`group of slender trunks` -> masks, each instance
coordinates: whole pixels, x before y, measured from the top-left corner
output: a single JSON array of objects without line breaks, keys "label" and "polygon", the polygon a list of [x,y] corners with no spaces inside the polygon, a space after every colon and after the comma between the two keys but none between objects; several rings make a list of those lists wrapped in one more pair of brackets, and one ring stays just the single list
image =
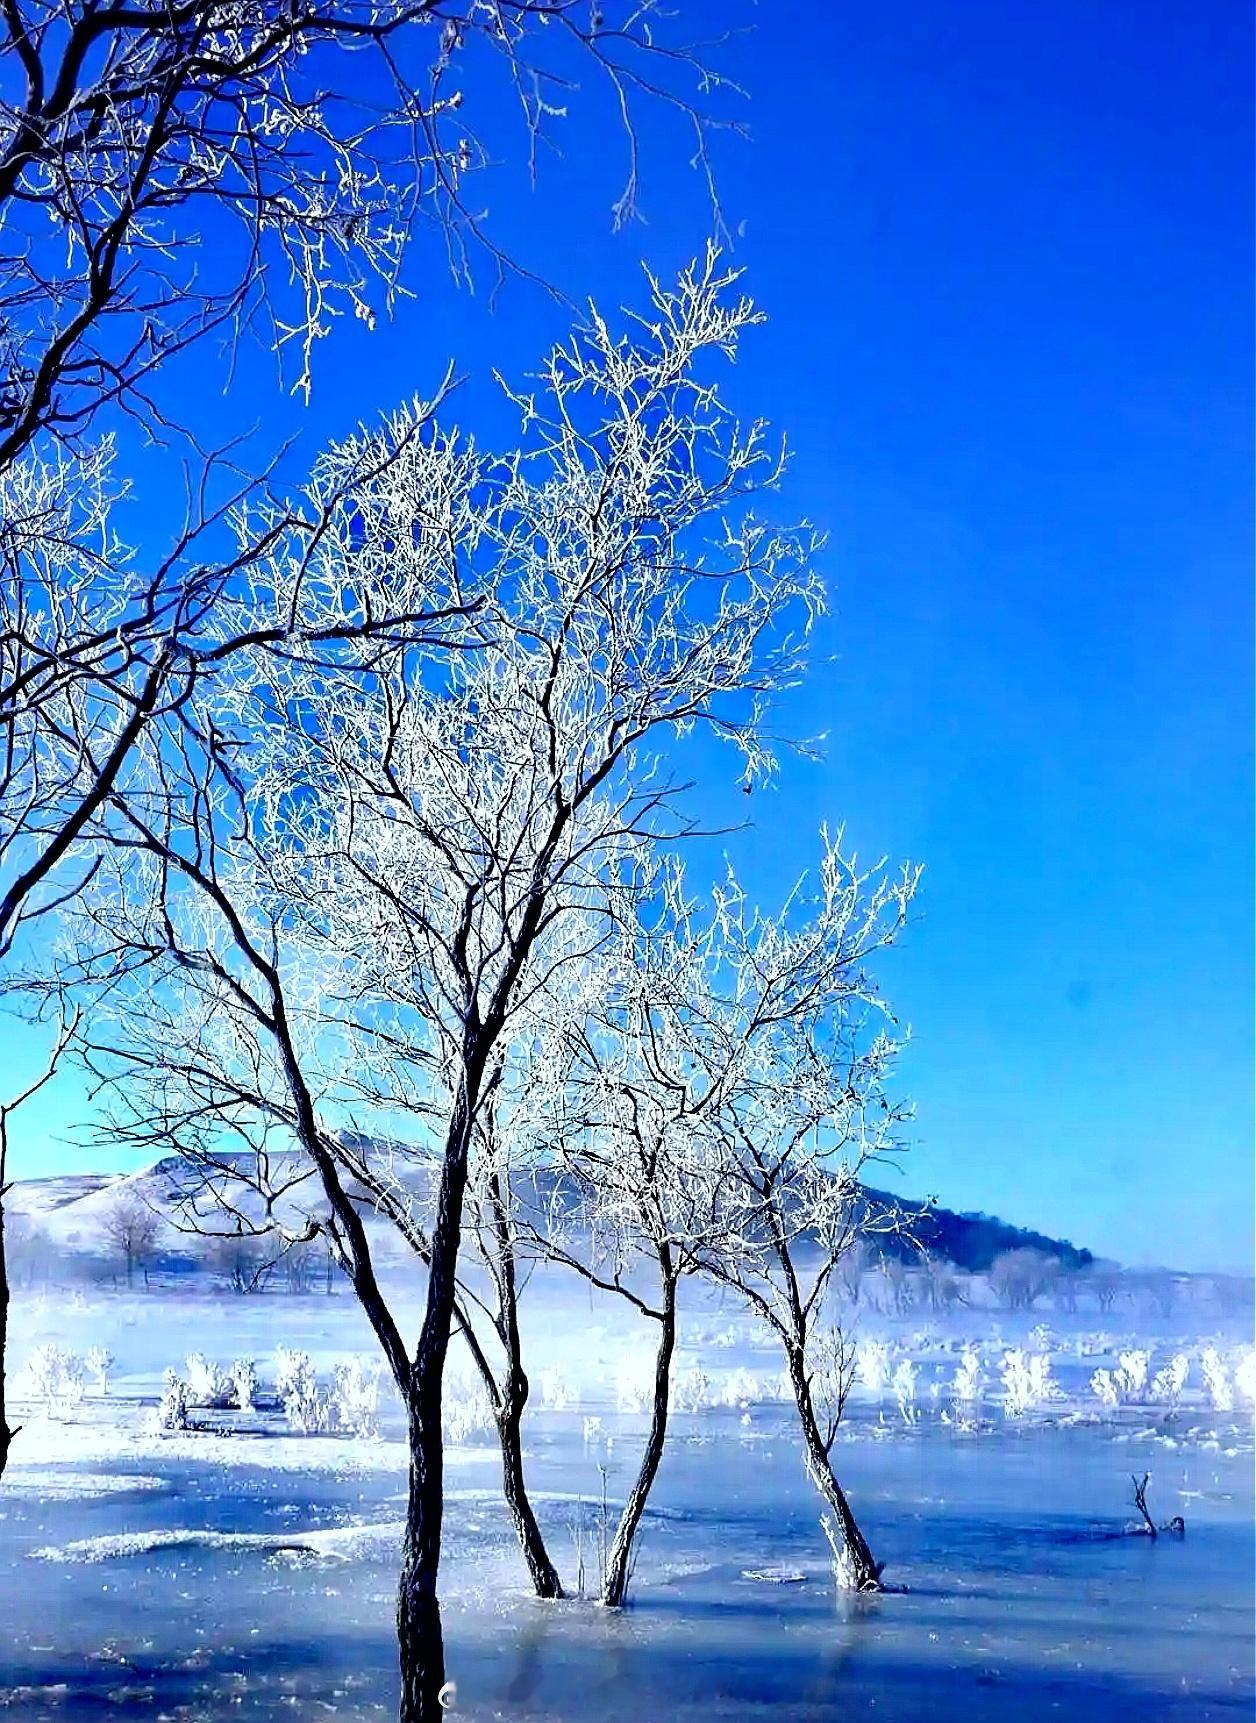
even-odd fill
[{"label": "group of slender trunks", "polygon": [[[397,1616],[402,1683],[401,1723],[431,1723],[445,1714],[443,1699],[447,1676],[437,1588],[442,1508],[442,1452],[439,1375],[420,1391],[417,1371],[414,1394],[407,1405],[410,1447],[409,1498]],[[562,1598],[564,1588],[528,1495],[523,1462],[522,1423],[530,1387],[522,1362],[516,1310],[512,1306],[499,1330],[507,1346],[506,1365],[500,1376],[487,1370],[481,1352],[477,1359],[488,1391],[501,1452],[504,1495],[534,1592],[541,1599]],[[599,1591],[601,1605],[616,1608],[626,1603],[637,1537],[663,1455],[668,1428],[671,1376],[677,1338],[677,1279],[663,1282],[647,1430],[636,1473],[605,1551]],[[858,1592],[880,1591],[880,1571],[833,1469],[813,1402],[811,1381],[801,1354],[790,1360],[790,1380],[798,1412],[806,1472],[832,1515],[830,1537],[843,1554],[844,1584]],[[456,1297],[450,1296],[451,1328],[458,1325]],[[514,1273],[505,1280],[514,1299]]]}]

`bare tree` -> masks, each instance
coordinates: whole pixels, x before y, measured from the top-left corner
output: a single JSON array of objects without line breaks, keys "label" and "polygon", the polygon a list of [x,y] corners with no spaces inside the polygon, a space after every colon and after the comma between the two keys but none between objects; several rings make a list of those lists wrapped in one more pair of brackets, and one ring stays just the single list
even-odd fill
[{"label": "bare tree", "polygon": [[1140,1288],[1155,1314],[1166,1319],[1172,1316],[1178,1304],[1182,1280],[1169,1269],[1151,1269],[1138,1277]]},{"label": "bare tree", "polygon": [[[217,531],[248,495],[262,495],[256,470],[237,478],[225,450],[206,457],[173,361],[194,346],[216,353],[228,382],[240,357],[240,335],[258,325],[259,349],[296,357],[287,380],[308,397],[315,345],[342,313],[371,322],[410,289],[402,264],[411,234],[431,226],[460,277],[482,247],[499,273],[517,266],[490,239],[465,190],[475,169],[504,151],[495,109],[518,113],[530,164],[585,68],[598,73],[622,130],[628,165],[615,219],[634,213],[638,178],[636,111],[642,101],[672,112],[692,135],[710,186],[709,142],[719,81],[654,4],[579,6],[568,0],[506,0],[490,6],[447,0],[303,0],[254,8],[235,0],[145,0],[112,8],[89,0],[6,0],[0,16],[5,71],[0,102],[0,961],[28,922],[56,909],[99,865],[90,829],[120,792],[140,735],[187,701],[198,675],[232,649],[221,629],[203,637],[219,601],[293,525],[271,508],[259,539],[223,552]],[[126,559],[110,516],[112,417],[133,414],[158,442],[178,433],[193,453],[186,526],[154,569]],[[261,636],[274,645],[308,629],[303,601],[269,619]],[[305,519],[307,553],[326,523]],[[379,627],[379,611],[355,626]]]},{"label": "bare tree", "polygon": [[1083,1283],[1082,1278],[1077,1270],[1062,1266],[1061,1271],[1052,1288],[1052,1295],[1056,1308],[1069,1314],[1075,1313],[1078,1308],[1079,1292]]},{"label": "bare tree", "polygon": [[712,1240],[718,1224],[715,1179],[719,1164],[704,1133],[704,1115],[717,1104],[721,1078],[691,1056],[689,1013],[696,1007],[709,954],[684,897],[680,870],[668,870],[649,924],[626,917],[599,970],[582,978],[589,997],[585,1007],[572,1013],[559,1049],[548,1060],[551,1088],[545,1113],[554,1180],[535,1239],[538,1249],[603,1291],[621,1297],[657,1327],[646,1438],[637,1469],[604,1557],[601,1602],[614,1608],[625,1602],[640,1526],[663,1455],[667,1433],[681,1281],[699,1271],[701,1248]]},{"label": "bare tree", "polygon": [[904,1314],[912,1309],[915,1301],[913,1289],[904,1263],[898,1255],[884,1249],[878,1252],[876,1273],[884,1288],[884,1309],[896,1314]]},{"label": "bare tree", "polygon": [[964,1302],[964,1296],[952,1262],[940,1255],[926,1251],[921,1255],[921,1275],[930,1309],[941,1314],[945,1314]]},{"label": "bare tree", "polygon": [[289,1247],[283,1254],[282,1267],[286,1289],[294,1295],[305,1295],[311,1291],[319,1258],[312,1240],[302,1239]]},{"label": "bare tree", "polygon": [[1083,1271],[1083,1284],[1094,1295],[1098,1309],[1105,1314],[1111,1312],[1119,1298],[1128,1290],[1125,1276],[1117,1264],[1106,1262],[1097,1262],[1090,1265]]},{"label": "bare tree", "polygon": [[36,1224],[30,1216],[19,1211],[8,1211],[3,1215],[4,1238],[4,1256],[11,1286],[15,1288],[19,1285],[29,1288],[39,1282],[46,1288],[50,1280],[54,1263],[54,1246],[46,1230]]},{"label": "bare tree", "polygon": [[224,1233],[207,1240],[208,1261],[233,1293],[249,1295],[263,1291],[275,1270],[280,1247],[277,1241],[268,1241],[254,1232],[243,1230],[237,1233]]},{"label": "bare tree", "polygon": [[629,175],[617,207],[621,219],[635,209],[637,185],[635,113],[639,98],[671,108],[695,135],[699,162],[706,164],[715,78],[655,3],[587,7],[564,0],[507,0],[488,6],[449,0],[296,0],[282,7],[250,7],[237,0],[146,0],[105,8],[90,0],[8,0],[2,12],[7,75],[0,104],[0,473],[43,432],[74,445],[105,405],[119,405],[164,431],[170,424],[153,386],[172,358],[212,334],[232,353],[239,332],[261,316],[267,347],[295,352],[295,388],[309,393],[313,346],[343,312],[369,320],[407,289],[402,266],[410,235],[429,224],[441,235],[456,273],[467,273],[470,246],[482,245],[506,268],[465,193],[476,166],[510,148],[493,109],[518,112],[529,158],[565,109],[566,97],[585,69],[601,74],[626,142]]},{"label": "bare tree", "polygon": [[[0,533],[5,578],[0,590],[0,861],[14,868],[0,883],[0,957],[9,950],[23,909],[67,866],[154,713],[185,694],[190,639],[252,553],[204,554],[202,540],[250,491],[249,478],[209,501],[223,462],[204,461],[184,532],[156,571],[124,567],[107,507],[110,445],[101,428],[102,407],[137,410],[162,434],[175,426],[153,391],[170,358],[207,336],[237,333],[259,312],[267,321],[268,346],[300,351],[298,386],[308,392],[312,348],[340,309],[368,318],[402,291],[401,260],[410,232],[429,218],[462,256],[478,225],[463,203],[463,182],[484,153],[464,112],[465,69],[496,65],[531,152],[563,110],[559,98],[582,66],[601,73],[624,131],[630,166],[620,213],[635,205],[637,100],[668,106],[695,132],[700,163],[714,119],[704,105],[720,82],[647,4],[586,9],[562,0],[462,6],[455,0],[304,0],[260,11],[230,0],[104,8],[88,0],[8,0],[0,17],[13,76],[0,90]],[[272,511],[262,549],[285,530]]]},{"label": "bare tree", "polygon": [[1035,1249],[1024,1247],[1001,1253],[992,1263],[989,1273],[990,1286],[1002,1304],[1009,1310],[1032,1309],[1039,1298],[1050,1292],[1060,1275],[1060,1260]]},{"label": "bare tree", "polygon": [[857,1308],[865,1288],[866,1278],[875,1266],[877,1258],[871,1242],[866,1239],[858,1239],[844,1255],[835,1272],[835,1282],[843,1297],[853,1309]]},{"label": "bare tree", "polygon": [[159,1216],[137,1193],[125,1193],[114,1200],[105,1213],[103,1229],[107,1242],[124,1262],[128,1287],[132,1286],[136,1267],[142,1268],[146,1285],[148,1264],[154,1255],[159,1235]]},{"label": "bare tree", "polygon": [[860,1169],[894,1146],[906,1113],[887,1098],[884,1085],[897,1050],[886,1007],[865,965],[902,930],[919,876],[916,869],[888,875],[881,864],[865,872],[826,840],[815,903],[805,911],[801,891],[774,917],[753,910],[733,879],[720,896],[711,939],[717,960],[695,1010],[694,1056],[723,1077],[717,1121],[723,1225],[718,1244],[702,1251],[706,1272],[738,1293],[768,1326],[782,1346],[799,1417],[807,1472],[833,1517],[822,1521],[833,1549],[835,1577],[842,1588],[878,1590],[881,1573],[831,1463],[850,1378],[850,1353],[833,1308],[834,1281],[843,1259],[870,1233],[905,1230],[911,1219],[896,1208],[880,1213],[860,1186]]},{"label": "bare tree", "polygon": [[[248,1076],[224,1114],[258,1092],[291,1121],[296,1144],[321,1183],[329,1235],[379,1340],[407,1411],[412,1466],[398,1616],[406,1720],[437,1718],[444,1660],[437,1590],[442,1522],[442,1376],[454,1323],[470,1161],[498,1063],[520,1023],[611,931],[607,900],[631,885],[641,852],[685,829],[660,751],[675,733],[703,725],[733,745],[748,781],[767,768],[761,717],[772,692],[797,675],[801,637],[821,595],[808,565],[813,538],[772,529],[749,514],[746,500],[778,470],[761,426],[740,427],[696,367],[714,352],[731,353],[755,314],[711,256],[668,289],[653,283],[650,314],[630,341],[598,317],[547,361],[538,390],[520,397],[522,444],[501,460],[435,432],[415,445],[429,464],[390,496],[386,525],[370,491],[351,539],[339,547],[347,571],[465,557],[484,603],[474,614],[475,650],[448,655],[416,648],[378,666],[369,683],[307,659],[270,665],[261,695],[242,673],[207,686],[196,727],[145,753],[149,788],[113,798],[117,865],[77,913],[81,938],[97,952],[81,966],[116,1002],[168,988],[193,1035],[216,1051],[229,1095],[240,1059]],[[418,1338],[407,1343],[375,1270],[360,1192],[428,1267]],[[435,1173],[426,1205],[398,1172],[408,1157]]]},{"label": "bare tree", "polygon": [[1227,1318],[1240,1315],[1250,1321],[1253,1311],[1255,1287],[1251,1277],[1234,1275],[1214,1275],[1211,1281],[1212,1297],[1220,1313]]}]

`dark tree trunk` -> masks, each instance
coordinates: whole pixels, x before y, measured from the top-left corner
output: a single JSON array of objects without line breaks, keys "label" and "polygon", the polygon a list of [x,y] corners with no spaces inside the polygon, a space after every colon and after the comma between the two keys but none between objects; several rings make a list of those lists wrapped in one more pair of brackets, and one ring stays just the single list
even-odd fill
[{"label": "dark tree trunk", "polygon": [[521,1422],[527,1396],[527,1379],[521,1374],[512,1378],[496,1421],[502,1456],[504,1493],[536,1595],[543,1599],[561,1598],[563,1593],[558,1574],[548,1552],[527,1493],[523,1471],[521,1440]]},{"label": "dark tree trunk", "polygon": [[0,1478],[4,1473],[12,1441],[17,1432],[9,1426],[7,1419],[7,1407],[5,1394],[7,1349],[7,1331],[10,1296],[5,1245],[3,1192],[0,1188]]},{"label": "dark tree trunk", "polygon": [[409,1493],[397,1609],[397,1626],[402,1688],[400,1723],[435,1723],[445,1715],[440,1696],[446,1680],[440,1608],[436,1590],[440,1551],[443,1475],[438,1384],[433,1428],[430,1397],[425,1411],[417,1396],[409,1415]]},{"label": "dark tree trunk", "polygon": [[527,1494],[522,1461],[521,1424],[529,1393],[529,1383],[522,1361],[522,1346],[518,1315],[518,1289],[514,1236],[508,1211],[509,1189],[496,1169],[489,1180],[492,1240],[497,1256],[497,1280],[500,1302],[499,1332],[506,1355],[505,1383],[498,1395],[489,1368],[477,1354],[477,1362],[483,1365],[487,1387],[496,1407],[495,1419],[502,1453],[504,1493],[536,1595],[545,1600],[564,1596],[558,1574],[550,1557]]},{"label": "dark tree trunk", "polygon": [[882,1565],[876,1563],[835,1474],[817,1420],[802,1348],[789,1348],[788,1353],[789,1372],[802,1428],[806,1470],[813,1484],[833,1513],[832,1535],[843,1554],[848,1570],[848,1583],[852,1589],[864,1592],[879,1591]]},{"label": "dark tree trunk", "polygon": [[661,1461],[666,1437],[671,1366],[676,1336],[676,1278],[664,1269],[660,1333],[656,1355],[651,1423],[638,1474],[621,1515],[607,1558],[606,1571],[603,1577],[602,1601],[606,1606],[619,1607],[624,1603],[631,1572],[634,1545],[649,1494]]},{"label": "dark tree trunk", "polygon": [[407,1519],[398,1597],[397,1623],[402,1684],[401,1723],[436,1723],[445,1713],[440,1697],[446,1678],[437,1582],[441,1547],[443,1504],[443,1437],[441,1423],[443,1378],[456,1297],[456,1276],[472,1123],[471,1101],[465,1092],[456,1104],[445,1148],[435,1223],[432,1230],[425,1315],[409,1373],[407,1399],[410,1459]]}]

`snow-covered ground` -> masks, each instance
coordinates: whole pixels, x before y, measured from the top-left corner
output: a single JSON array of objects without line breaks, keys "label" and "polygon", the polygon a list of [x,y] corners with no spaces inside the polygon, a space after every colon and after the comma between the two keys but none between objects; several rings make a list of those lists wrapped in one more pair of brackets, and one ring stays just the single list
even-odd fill
[{"label": "snow-covered ground", "polygon": [[[479,1421],[466,1364],[456,1363],[452,1399],[464,1409],[450,1453],[444,1595],[449,1664],[462,1716],[537,1720],[884,1717],[1223,1719],[1252,1713],[1252,1426],[1250,1345],[1234,1332],[1097,1333],[1091,1317],[864,1318],[859,1378],[837,1451],[840,1473],[895,1593],[839,1603],[773,1351],[734,1306],[694,1298],[685,1319],[678,1409],[643,1534],[630,1609],[613,1615],[578,1599],[549,1606],[532,1600],[499,1496],[496,1449]],[[20,1298],[14,1366],[52,1345],[71,1363],[60,1395],[18,1403],[21,1431],[0,1495],[0,1709],[5,1717],[366,1718],[394,1711],[393,1586],[404,1491],[404,1451],[394,1407],[381,1395],[377,1436],[300,1432],[274,1399],[281,1349],[306,1354],[325,1394],[336,1366],[373,1358],[370,1337],[350,1297],[235,1296],[157,1285],[146,1292]],[[553,1554],[569,1585],[595,1562],[605,1500],[612,1515],[634,1466],[644,1422],[639,1401],[653,1333],[629,1311],[538,1273],[525,1300],[534,1403],[526,1428],[528,1478]],[[257,1406],[191,1407],[188,1430],[160,1429],[154,1415],[168,1367],[186,1377],[190,1352],[223,1366],[254,1359]],[[1104,1537],[1131,1518],[1129,1474],[1148,1472],[1155,1517],[1185,1516],[1183,1541]],[[113,1355],[104,1380],[74,1363],[95,1347]]]}]

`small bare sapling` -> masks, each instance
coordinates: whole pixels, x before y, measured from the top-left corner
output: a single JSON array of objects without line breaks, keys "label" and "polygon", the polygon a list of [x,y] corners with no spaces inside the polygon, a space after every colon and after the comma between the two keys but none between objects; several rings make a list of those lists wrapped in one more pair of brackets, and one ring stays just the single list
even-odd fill
[{"label": "small bare sapling", "polygon": [[102,1395],[107,1395],[109,1374],[116,1361],[113,1354],[103,1347],[95,1346],[87,1352],[85,1362],[88,1370],[94,1378],[97,1392]]}]

